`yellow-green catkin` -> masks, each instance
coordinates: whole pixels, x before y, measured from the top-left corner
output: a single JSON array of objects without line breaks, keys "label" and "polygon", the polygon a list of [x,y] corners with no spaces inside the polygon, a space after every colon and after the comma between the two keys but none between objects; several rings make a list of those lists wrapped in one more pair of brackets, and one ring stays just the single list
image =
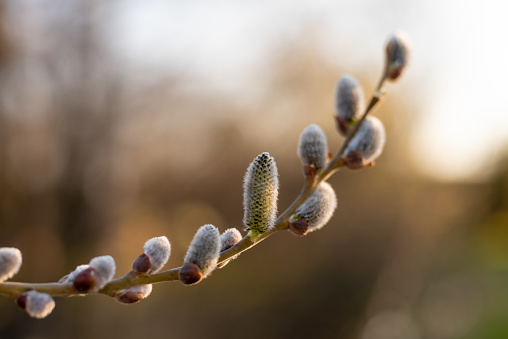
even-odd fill
[{"label": "yellow-green catkin", "polygon": [[278,182],[278,172],[274,158],[269,155],[269,153],[265,152],[255,158],[248,168],[244,178],[244,195],[243,199],[244,205],[244,217],[243,221],[246,228],[249,232],[249,237],[254,240],[274,226],[277,212]]}]

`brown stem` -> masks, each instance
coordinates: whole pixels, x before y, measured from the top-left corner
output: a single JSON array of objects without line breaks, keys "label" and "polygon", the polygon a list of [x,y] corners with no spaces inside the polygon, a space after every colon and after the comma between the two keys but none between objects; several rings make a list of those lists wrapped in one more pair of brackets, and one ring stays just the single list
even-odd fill
[{"label": "brown stem", "polygon": [[[316,177],[307,177],[300,193],[294,201],[276,220],[274,227],[262,234],[253,242],[248,235],[243,238],[234,246],[222,252],[219,258],[219,262],[223,262],[253,247],[276,232],[289,228],[289,219],[295,211],[307,198],[320,183],[326,180],[337,171],[345,165],[342,158],[344,152],[367,116],[379,102],[381,98],[381,89],[386,79],[386,75],[383,75],[380,80],[375,90],[363,115],[352,127],[349,131],[340,149],[329,162],[325,168]],[[168,270],[147,276],[139,275],[132,271],[120,278],[114,279],[98,292],[113,297],[119,291],[130,287],[161,282],[178,280],[179,266]],[[31,290],[35,290],[55,296],[80,296],[87,295],[76,291],[70,283],[31,283],[5,282],[0,284],[0,293],[8,296],[15,297],[24,292]]]}]

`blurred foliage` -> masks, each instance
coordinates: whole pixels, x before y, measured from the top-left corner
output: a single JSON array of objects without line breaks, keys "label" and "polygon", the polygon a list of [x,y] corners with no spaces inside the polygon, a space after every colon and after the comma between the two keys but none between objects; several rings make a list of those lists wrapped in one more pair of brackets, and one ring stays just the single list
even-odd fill
[{"label": "blurred foliage", "polygon": [[[1,245],[21,248],[25,262],[17,279],[31,282],[54,281],[94,256],[110,253],[117,261],[119,275],[127,271],[149,237],[167,235],[173,246],[169,267],[179,266],[194,232],[206,222],[221,228],[242,227],[242,180],[246,167],[256,155],[266,150],[275,157],[281,177],[280,210],[286,208],[299,191],[302,183],[301,165],[295,154],[300,131],[310,123],[320,123],[328,137],[332,152],[338,149],[341,139],[334,130],[332,93],[336,81],[345,70],[328,65],[312,46],[312,37],[275,50],[270,68],[256,86],[258,97],[245,105],[236,99],[183,90],[185,79],[173,74],[143,86],[123,74],[104,48],[96,2],[79,1],[61,7],[63,12],[34,37],[28,21],[18,22],[18,32],[12,32],[13,22],[19,16],[2,3],[0,41],[0,203]],[[229,338],[240,333],[243,338],[505,338],[507,334],[508,298],[505,287],[508,282],[508,165],[493,182],[478,184],[449,184],[433,182],[413,174],[407,160],[407,138],[412,126],[404,111],[418,106],[413,98],[389,96],[375,114],[387,123],[388,147],[375,168],[355,172],[341,171],[330,180],[337,192],[340,206],[327,227],[302,239],[279,233],[193,288],[176,283],[157,284],[151,297],[134,306],[124,306],[104,296],[58,299],[54,313],[44,321],[30,319],[7,298],[0,298],[0,338],[172,337],[177,338]],[[356,74],[369,94],[378,75],[365,71]]]}]

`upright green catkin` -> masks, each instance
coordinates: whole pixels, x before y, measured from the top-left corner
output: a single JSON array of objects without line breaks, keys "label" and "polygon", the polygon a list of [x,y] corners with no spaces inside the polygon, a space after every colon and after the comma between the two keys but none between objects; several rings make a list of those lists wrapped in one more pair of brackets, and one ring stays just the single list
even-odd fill
[{"label": "upright green catkin", "polygon": [[278,171],[273,157],[271,157],[269,153],[265,152],[255,158],[248,168],[244,178],[244,194],[243,198],[244,206],[244,217],[243,221],[251,239],[254,240],[260,235],[273,227],[276,219],[278,190]]}]

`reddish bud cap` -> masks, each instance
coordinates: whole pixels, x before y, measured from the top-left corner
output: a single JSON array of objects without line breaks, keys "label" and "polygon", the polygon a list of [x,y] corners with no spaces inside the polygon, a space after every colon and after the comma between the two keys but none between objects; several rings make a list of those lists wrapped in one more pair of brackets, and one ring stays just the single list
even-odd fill
[{"label": "reddish bud cap", "polygon": [[15,300],[17,305],[24,310],[25,308],[26,310],[27,295],[25,294],[20,294]]},{"label": "reddish bud cap", "polygon": [[348,168],[353,170],[358,169],[360,169],[366,166],[364,163],[364,158],[361,152],[356,150],[351,150],[343,159],[345,164]]},{"label": "reddish bud cap", "polygon": [[308,233],[309,227],[309,225],[305,220],[301,219],[297,219],[292,221],[289,223],[289,231],[293,234],[299,236],[304,236]]},{"label": "reddish bud cap", "polygon": [[142,300],[144,296],[143,293],[135,291],[127,290],[120,292],[116,294],[115,299],[122,303],[130,304],[135,303],[136,303]]},{"label": "reddish bud cap", "polygon": [[409,41],[407,35],[403,32],[397,32],[390,37],[386,46],[386,67],[385,71],[387,80],[392,81],[396,81],[401,75],[407,66],[409,59],[410,50],[410,46]]},{"label": "reddish bud cap", "polygon": [[306,178],[313,178],[318,175],[318,171],[315,167],[311,166],[304,166],[304,174]]},{"label": "reddish bud cap", "polygon": [[338,117],[335,117],[336,127],[337,129],[341,134],[342,135],[346,136],[349,129],[350,125],[347,121]]},{"label": "reddish bud cap", "polygon": [[83,293],[87,292],[91,290],[96,286],[97,282],[97,276],[95,271],[93,268],[89,268],[84,270],[77,275],[76,276],[73,281],[73,286],[76,291]]},{"label": "reddish bud cap", "polygon": [[186,285],[192,285],[197,283],[202,280],[203,276],[202,272],[196,264],[189,262],[187,263],[186,263],[180,268],[179,273],[179,278],[182,283]]},{"label": "reddish bud cap", "polygon": [[143,253],[135,259],[132,268],[137,274],[143,274],[148,272],[151,266],[150,258],[144,253]]}]

